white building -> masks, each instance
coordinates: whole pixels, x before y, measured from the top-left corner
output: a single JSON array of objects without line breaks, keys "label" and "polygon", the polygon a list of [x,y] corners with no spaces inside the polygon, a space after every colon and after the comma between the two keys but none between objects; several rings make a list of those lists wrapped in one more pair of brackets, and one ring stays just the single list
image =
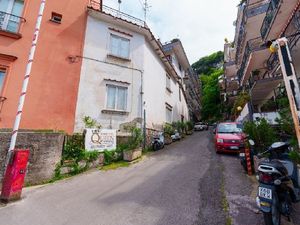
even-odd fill
[{"label": "white building", "polygon": [[[185,121],[189,120],[189,114],[182,80],[184,72],[179,72],[184,69],[175,66],[170,62],[165,54],[159,41],[156,40],[150,30],[144,22],[125,14],[103,6],[103,8],[91,7],[88,8],[88,16],[82,63],[81,75],[77,103],[75,127],[75,132],[83,131],[84,125],[82,119],[85,116],[89,116],[99,122],[103,128],[111,128],[119,130],[125,124],[134,121],[141,123],[144,117],[144,109],[146,113],[146,128],[161,129],[163,124],[167,122],[179,121]],[[180,62],[180,59],[175,58],[176,62]]]}]

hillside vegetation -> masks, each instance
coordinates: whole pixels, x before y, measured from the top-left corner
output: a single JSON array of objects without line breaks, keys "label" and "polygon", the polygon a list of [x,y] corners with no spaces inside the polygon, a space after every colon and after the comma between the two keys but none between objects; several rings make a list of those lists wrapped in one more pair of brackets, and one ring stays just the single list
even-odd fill
[{"label": "hillside vegetation", "polygon": [[192,65],[193,69],[198,73],[202,84],[202,100],[201,98],[202,106],[202,120],[209,121],[215,121],[219,120],[222,116],[223,105],[220,97],[220,90],[218,84],[218,80],[219,76],[223,74],[223,59],[224,57],[223,52],[220,51],[204,57]]}]

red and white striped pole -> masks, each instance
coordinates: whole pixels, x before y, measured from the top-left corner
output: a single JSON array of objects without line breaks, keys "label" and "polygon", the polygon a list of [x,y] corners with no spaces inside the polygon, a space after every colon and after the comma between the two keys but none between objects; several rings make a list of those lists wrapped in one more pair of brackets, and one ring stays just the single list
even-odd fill
[{"label": "red and white striped pole", "polygon": [[22,113],[23,108],[28,85],[31,72],[32,65],[35,53],[37,43],[41,24],[45,6],[46,0],[42,0],[40,6],[38,17],[37,19],[31,47],[27,66],[22,88],[21,94],[19,100],[18,108],[16,117],[11,138],[10,146],[7,154],[6,165],[6,169],[9,162],[12,156],[12,154],[15,148],[18,131],[21,119]]}]

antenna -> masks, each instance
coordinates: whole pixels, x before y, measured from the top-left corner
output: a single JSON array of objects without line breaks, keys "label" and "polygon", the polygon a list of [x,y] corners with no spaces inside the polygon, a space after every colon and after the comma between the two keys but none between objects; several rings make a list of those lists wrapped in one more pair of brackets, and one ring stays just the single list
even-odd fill
[{"label": "antenna", "polygon": [[120,11],[122,0],[118,0],[119,7],[118,11]]},{"label": "antenna", "polygon": [[144,12],[144,20],[146,23],[147,17],[147,13],[149,9],[150,8],[152,7],[148,4],[148,0],[144,0],[143,6]]}]

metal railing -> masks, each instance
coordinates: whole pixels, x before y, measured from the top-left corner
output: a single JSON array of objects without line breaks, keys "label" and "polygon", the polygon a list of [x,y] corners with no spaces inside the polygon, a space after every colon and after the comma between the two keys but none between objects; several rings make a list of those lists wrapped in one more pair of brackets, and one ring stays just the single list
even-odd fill
[{"label": "metal railing", "polygon": [[101,0],[90,0],[89,4],[89,8],[91,8],[95,10],[100,11],[104,13],[108,14],[112,16],[126,21],[137,25],[142,27],[146,27],[146,25],[145,21],[142,20],[125,13],[107,6],[103,5]]},{"label": "metal railing", "polygon": [[0,29],[8,32],[17,33],[19,32],[20,25],[22,22],[26,22],[26,20],[24,18],[11,14],[1,11],[0,12]]},{"label": "metal railing", "polygon": [[240,55],[241,51],[241,47],[243,46],[243,42],[245,38],[245,31],[248,18],[250,18],[264,13],[268,10],[269,4],[270,3],[266,3],[258,6],[257,5],[256,3],[253,7],[253,5],[248,5],[244,8],[243,13],[243,15],[241,23],[238,37],[237,46],[236,62],[239,62],[238,59]]},{"label": "metal railing", "polygon": [[281,4],[281,0],[271,0],[269,4],[268,11],[267,9],[266,15],[263,21],[260,31],[262,38],[265,39],[270,30],[271,27],[279,9]]},{"label": "metal railing", "polygon": [[240,69],[239,69],[237,74],[238,74],[239,81],[241,81],[243,77],[245,72],[246,66],[248,63],[249,58],[251,53],[255,51],[262,50],[260,49],[264,49],[267,47],[262,45],[262,41],[261,37],[257,37],[257,38],[252,39],[248,41],[246,46],[243,58]]}]

